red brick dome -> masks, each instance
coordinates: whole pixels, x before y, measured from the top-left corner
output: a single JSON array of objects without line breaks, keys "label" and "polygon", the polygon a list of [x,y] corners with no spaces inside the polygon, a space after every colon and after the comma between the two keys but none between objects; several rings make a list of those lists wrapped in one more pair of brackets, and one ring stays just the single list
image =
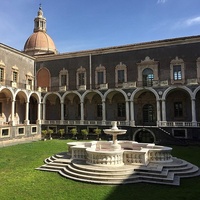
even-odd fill
[{"label": "red brick dome", "polygon": [[30,55],[50,54],[55,54],[56,52],[56,48],[54,43],[50,36],[45,32],[41,31],[39,31],[34,33],[33,33],[27,40],[24,46],[24,52]]}]

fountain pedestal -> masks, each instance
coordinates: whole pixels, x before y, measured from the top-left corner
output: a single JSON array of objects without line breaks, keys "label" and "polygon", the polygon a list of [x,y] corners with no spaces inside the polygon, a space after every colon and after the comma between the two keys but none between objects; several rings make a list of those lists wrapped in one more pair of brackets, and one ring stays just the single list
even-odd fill
[{"label": "fountain pedestal", "polygon": [[111,121],[112,128],[110,129],[104,129],[104,133],[107,134],[112,135],[113,139],[113,144],[111,146],[111,150],[115,151],[116,150],[121,150],[121,145],[118,144],[117,139],[117,135],[125,134],[126,132],[126,130],[118,129],[117,125],[117,121],[113,121],[112,123]]}]

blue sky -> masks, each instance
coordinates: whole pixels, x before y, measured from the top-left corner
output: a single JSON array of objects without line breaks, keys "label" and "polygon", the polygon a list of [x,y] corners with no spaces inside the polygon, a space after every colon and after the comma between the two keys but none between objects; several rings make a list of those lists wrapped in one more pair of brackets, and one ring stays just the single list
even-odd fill
[{"label": "blue sky", "polygon": [[0,16],[0,42],[19,50],[23,50],[25,42],[29,36],[33,33],[34,19],[37,15],[39,5],[41,2],[44,15],[47,20],[47,32],[54,41],[57,49],[61,53],[115,46],[166,39],[187,36],[200,35],[200,13],[199,9],[200,5],[200,0],[56,0],[0,0],[1,9]]}]

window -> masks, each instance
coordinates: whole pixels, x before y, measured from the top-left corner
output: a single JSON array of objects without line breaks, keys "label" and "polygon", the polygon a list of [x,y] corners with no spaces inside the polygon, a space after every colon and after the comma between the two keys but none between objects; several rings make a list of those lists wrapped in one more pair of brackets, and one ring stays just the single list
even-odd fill
[{"label": "window", "polygon": [[81,67],[77,70],[76,79],[77,77],[77,83],[78,89],[82,88],[79,86],[85,86],[86,84],[86,72],[85,68]]},{"label": "window", "polygon": [[183,109],[182,102],[174,102],[174,117],[182,117],[183,115]]},{"label": "window", "polygon": [[181,65],[176,65],[174,66],[173,67],[173,74],[174,80],[181,80],[182,78]]},{"label": "window", "polygon": [[140,63],[137,63],[138,67],[138,79],[137,86],[141,86],[139,87],[145,86],[149,87],[158,85],[159,79],[158,75],[159,67],[159,62],[152,59],[148,56],[147,55],[143,61],[142,59]]},{"label": "window", "polygon": [[148,87],[153,85],[153,78],[154,80],[153,70],[149,68],[145,68],[147,69],[144,69],[142,74],[143,76],[143,86],[147,86]]},{"label": "window", "polygon": [[62,90],[66,91],[67,88],[68,90],[68,72],[64,67],[63,70],[60,71],[59,76],[59,84],[60,90],[64,91]]},{"label": "window", "polygon": [[149,123],[147,122],[154,122],[154,112],[153,105],[149,104],[145,104],[147,105],[144,105],[143,110],[143,122]]},{"label": "window", "polygon": [[97,83],[98,84],[103,84],[104,82],[104,75],[103,71],[99,71],[101,72],[97,72],[97,80],[98,78]]},{"label": "window", "polygon": [[177,83],[185,84],[183,83],[185,83],[185,79],[184,62],[183,60],[178,58],[177,56],[176,58],[171,61],[170,64],[170,72],[171,82],[172,84]]},{"label": "window", "polygon": [[13,72],[13,82],[17,82],[18,78],[18,72],[14,71]]},{"label": "window", "polygon": [[120,86],[120,88],[123,84],[124,83],[128,82],[127,81],[127,68],[125,64],[122,64],[120,61],[120,64],[116,66],[115,71],[115,77],[116,87]]},{"label": "window", "polygon": [[172,132],[174,137],[181,138],[187,138],[187,130],[185,129],[173,129]]},{"label": "window", "polygon": [[10,132],[9,129],[2,129],[2,137],[4,137],[9,136]]},{"label": "window", "polygon": [[102,104],[97,104],[97,117],[102,117]]},{"label": "window", "polygon": [[25,134],[24,129],[25,128],[21,128],[19,126],[18,130],[18,134],[20,134],[18,135]]},{"label": "window", "polygon": [[125,113],[126,115],[125,110],[125,103],[118,103],[118,117],[125,117]]},{"label": "window", "polygon": [[80,86],[81,85],[85,85],[85,73],[79,73],[78,76],[78,85]]},{"label": "window", "polygon": [[65,86],[67,83],[67,75],[61,75],[61,86]]},{"label": "window", "polygon": [[4,68],[0,68],[0,82],[3,82],[4,80]]},{"label": "window", "polygon": [[106,83],[106,71],[105,67],[100,64],[97,68],[96,66],[95,73],[95,82],[96,88],[99,88],[101,84],[102,84],[102,85]]},{"label": "window", "polygon": [[124,74],[124,70],[118,70],[118,83],[121,83],[125,82]]}]

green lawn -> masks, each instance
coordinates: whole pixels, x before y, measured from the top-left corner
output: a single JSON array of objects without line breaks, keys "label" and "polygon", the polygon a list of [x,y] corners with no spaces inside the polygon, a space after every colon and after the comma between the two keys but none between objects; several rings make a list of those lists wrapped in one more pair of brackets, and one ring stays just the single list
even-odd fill
[{"label": "green lawn", "polygon": [[[41,141],[13,146],[0,148],[0,200],[30,200],[34,199],[41,200],[60,200],[64,199],[71,200],[121,200],[128,199],[141,200],[145,199],[152,200],[192,200],[200,199],[200,177],[181,180],[181,186],[170,186],[151,184],[142,184],[144,183],[119,186],[109,186],[93,184],[89,184],[78,182],[64,178],[57,173],[40,171],[35,169],[43,164],[44,159],[54,154],[68,150],[66,144],[67,140],[52,140],[45,142]],[[187,147],[173,147],[172,155],[186,160],[200,167],[200,147],[194,146]]]}]

